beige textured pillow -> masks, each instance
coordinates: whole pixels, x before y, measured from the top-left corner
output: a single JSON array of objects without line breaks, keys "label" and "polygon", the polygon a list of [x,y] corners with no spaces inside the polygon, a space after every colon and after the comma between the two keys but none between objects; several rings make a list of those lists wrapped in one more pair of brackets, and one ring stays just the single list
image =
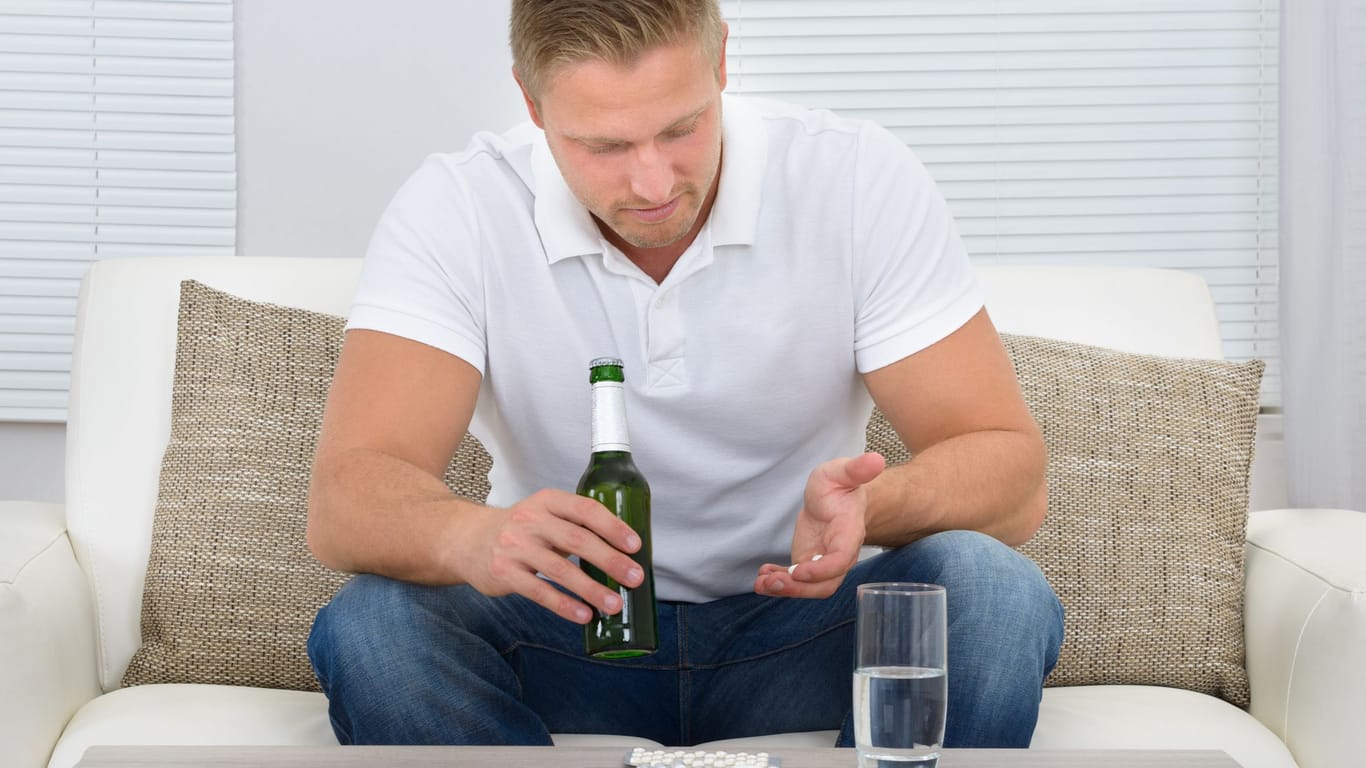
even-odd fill
[{"label": "beige textured pillow", "polygon": [[[189,280],[182,284],[170,439],[163,460],[142,609],[142,644],[125,674],[123,685],[186,682],[317,690],[304,645],[315,614],[348,576],[325,568],[312,557],[305,543],[306,500],[311,464],[325,400],[340,348],[343,320],[333,316],[244,300]],[[457,493],[481,500],[488,494],[489,457],[479,443],[467,435],[444,478]]]},{"label": "beige textured pillow", "polygon": [[[1058,663],[1047,685],[1139,684],[1178,687],[1216,695],[1244,708],[1249,702],[1242,624],[1243,562],[1249,479],[1263,363],[1160,358],[1040,338],[1003,334],[1024,394],[1048,445],[1049,510],[1043,528],[1021,550],[1037,562],[1066,607],[1065,640]],[[906,450],[881,414],[875,413],[868,430],[869,447],[896,461],[906,460]]]}]

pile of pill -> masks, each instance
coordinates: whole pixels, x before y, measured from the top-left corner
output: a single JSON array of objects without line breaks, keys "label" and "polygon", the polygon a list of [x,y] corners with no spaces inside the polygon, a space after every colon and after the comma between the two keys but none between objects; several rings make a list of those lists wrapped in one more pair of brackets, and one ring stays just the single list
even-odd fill
[{"label": "pile of pill", "polygon": [[691,750],[670,750],[664,749],[652,750],[636,747],[627,754],[624,763],[631,768],[780,768],[781,760],[764,752],[739,752]]}]

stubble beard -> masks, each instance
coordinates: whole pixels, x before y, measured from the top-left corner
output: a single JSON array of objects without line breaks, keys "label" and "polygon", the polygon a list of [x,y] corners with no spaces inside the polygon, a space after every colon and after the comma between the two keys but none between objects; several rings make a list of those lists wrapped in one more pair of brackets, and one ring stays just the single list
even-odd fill
[{"label": "stubble beard", "polygon": [[688,185],[670,199],[679,199],[679,207],[667,221],[652,225],[635,220],[630,210],[645,207],[641,205],[616,204],[610,208],[613,212],[609,225],[612,231],[633,247],[645,249],[660,248],[675,244],[688,235],[696,222],[703,201],[694,186]]}]

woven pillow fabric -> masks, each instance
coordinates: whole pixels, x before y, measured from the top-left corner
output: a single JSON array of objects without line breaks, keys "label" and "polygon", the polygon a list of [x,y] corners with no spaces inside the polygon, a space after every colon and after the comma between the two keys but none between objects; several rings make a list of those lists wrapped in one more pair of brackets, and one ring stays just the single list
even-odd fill
[{"label": "woven pillow fabric", "polygon": [[[1066,608],[1066,627],[1061,656],[1046,685],[1142,684],[1183,688],[1217,696],[1244,708],[1249,702],[1242,624],[1243,564],[1249,481],[1263,363],[1153,357],[1041,338],[1003,334],[1027,403],[1040,426],[1048,449],[1049,512],[1039,533],[1019,549],[1036,561]],[[881,413],[875,413],[868,430],[869,449],[883,452],[890,462],[906,460],[906,450]]]},{"label": "woven pillow fabric", "polygon": [[[170,441],[163,458],[142,607],[142,642],[123,679],[124,686],[153,683],[204,683],[318,690],[304,646],[315,614],[348,576],[325,568],[313,558],[305,543],[306,502],[312,461],[325,401],[341,345],[342,318],[241,299],[189,280],[181,288]],[[481,500],[487,496],[490,460],[482,446],[467,435],[444,478],[457,493]]]}]

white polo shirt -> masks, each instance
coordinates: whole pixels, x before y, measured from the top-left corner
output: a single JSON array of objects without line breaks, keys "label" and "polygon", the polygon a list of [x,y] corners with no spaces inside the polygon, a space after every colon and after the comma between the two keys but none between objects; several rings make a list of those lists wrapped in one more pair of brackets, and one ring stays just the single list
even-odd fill
[{"label": "white polo shirt", "polygon": [[830,458],[861,454],[871,402],[860,376],[918,351],[963,325],[983,303],[947,208],[927,173],[904,144],[877,125],[775,103],[725,96],[723,103],[723,168],[710,220],[660,285],[607,242],[562,179],[541,132],[529,123],[501,135],[479,134],[462,153],[431,156],[394,197],[372,240],[348,326],[394,333],[444,350],[476,366],[484,375],[471,429],[494,457],[489,504],[506,506],[544,487],[573,491],[589,459],[590,411],[589,360],[612,355],[624,361],[632,455],[652,487],[652,538],[658,598],[697,602],[750,591],[760,564],[789,562],[793,526],[810,470]]}]

